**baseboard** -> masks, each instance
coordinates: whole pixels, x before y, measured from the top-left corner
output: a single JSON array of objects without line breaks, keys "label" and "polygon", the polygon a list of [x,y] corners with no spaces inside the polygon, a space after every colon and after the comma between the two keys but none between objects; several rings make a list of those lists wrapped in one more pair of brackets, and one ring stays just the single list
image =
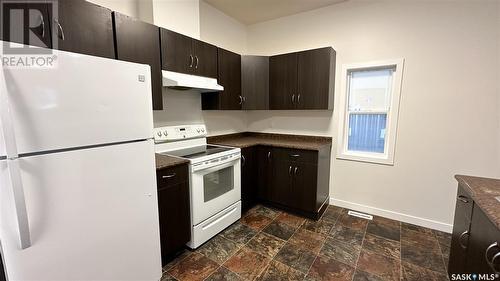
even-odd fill
[{"label": "baseboard", "polygon": [[388,218],[391,219],[413,224],[433,229],[449,233],[451,233],[453,227],[452,225],[423,218],[413,216],[396,212],[378,208],[364,205],[347,201],[331,198],[330,199],[330,204],[344,208],[346,208],[357,211]]}]

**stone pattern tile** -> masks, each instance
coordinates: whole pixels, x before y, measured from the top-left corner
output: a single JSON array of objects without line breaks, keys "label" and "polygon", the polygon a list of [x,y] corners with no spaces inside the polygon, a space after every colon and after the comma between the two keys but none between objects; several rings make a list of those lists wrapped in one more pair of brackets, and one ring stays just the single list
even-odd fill
[{"label": "stone pattern tile", "polygon": [[244,214],[242,219],[194,251],[185,250],[164,267],[162,281],[207,280],[256,280],[261,281],[296,280],[383,281],[391,280],[412,281],[422,280],[447,281],[447,266],[451,240],[450,234],[376,216],[370,221],[346,215],[348,210],[330,205],[319,221],[314,221],[268,207],[258,205]]}]

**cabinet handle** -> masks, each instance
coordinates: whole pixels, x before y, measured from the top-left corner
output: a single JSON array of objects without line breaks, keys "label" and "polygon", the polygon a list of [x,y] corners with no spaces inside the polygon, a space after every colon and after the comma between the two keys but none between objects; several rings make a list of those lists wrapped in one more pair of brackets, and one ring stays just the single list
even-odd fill
[{"label": "cabinet handle", "polygon": [[461,247],[461,248],[466,249],[467,247],[467,245],[463,245],[462,242],[462,240],[465,235],[469,235],[469,231],[465,231],[459,236],[458,240],[459,244]]},{"label": "cabinet handle", "polygon": [[41,24],[42,28],[42,35],[41,33],[42,38],[45,38],[45,23],[43,15],[40,15]]},{"label": "cabinet handle", "polygon": [[489,251],[494,248],[499,246],[498,242],[495,242],[493,243],[489,246],[488,247],[485,252],[485,258],[488,264],[491,266],[491,265],[493,261],[492,259],[491,263],[488,258]]},{"label": "cabinet handle", "polygon": [[292,170],[292,166],[289,166],[289,176],[291,176]]},{"label": "cabinet handle", "polygon": [[247,102],[246,101],[246,97],[244,95],[243,97],[243,103]]},{"label": "cabinet handle", "polygon": [[192,55],[191,54],[189,55],[190,61],[189,67],[192,68],[193,67],[194,59]]},{"label": "cabinet handle", "polygon": [[240,94],[239,96],[239,100],[240,98],[239,105],[242,105],[243,101],[243,98]]},{"label": "cabinet handle", "polygon": [[500,273],[499,270],[498,272],[495,266],[495,262],[497,258],[500,258],[500,252],[496,254],[495,254],[493,258],[492,259],[490,266],[491,268],[494,272],[495,273],[497,274]]},{"label": "cabinet handle", "polygon": [[290,157],[300,157],[300,154],[291,154]]},{"label": "cabinet handle", "polygon": [[271,155],[271,151],[269,151],[267,155],[268,161],[270,161]]},{"label": "cabinet handle", "polygon": [[63,28],[57,19],[54,19],[54,21],[57,25],[59,30],[60,36],[59,36],[61,40],[65,41],[63,40],[65,40],[65,36]]},{"label": "cabinet handle", "polygon": [[195,57],[195,69],[198,69],[199,61],[199,59],[196,55]]},{"label": "cabinet handle", "polygon": [[295,95],[294,93],[291,97],[291,101],[293,105],[295,102]]},{"label": "cabinet handle", "polygon": [[297,174],[299,170],[299,168],[297,167],[295,167],[294,171],[294,175],[298,175]]},{"label": "cabinet handle", "polygon": [[299,93],[297,96],[297,103],[301,103],[300,102],[301,95]]},{"label": "cabinet handle", "polygon": [[459,200],[464,203],[469,203],[468,197],[461,195],[459,197],[458,195],[458,200]]},{"label": "cabinet handle", "polygon": [[176,173],[172,173],[172,174],[162,176],[163,179],[167,179],[172,178],[176,176]]},{"label": "cabinet handle", "polygon": [[241,161],[242,159],[241,164],[243,166],[244,166],[246,162],[246,159],[244,155],[241,155]]}]

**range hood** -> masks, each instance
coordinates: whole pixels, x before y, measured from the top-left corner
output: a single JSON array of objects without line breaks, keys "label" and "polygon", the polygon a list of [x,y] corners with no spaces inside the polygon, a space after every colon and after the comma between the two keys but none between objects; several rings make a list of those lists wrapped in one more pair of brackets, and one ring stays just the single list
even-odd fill
[{"label": "range hood", "polygon": [[218,84],[217,79],[186,74],[176,72],[168,71],[162,71],[163,79],[163,86],[166,87],[180,90],[184,90],[193,89],[198,91],[202,93],[206,92],[210,92],[223,91],[224,87]]}]

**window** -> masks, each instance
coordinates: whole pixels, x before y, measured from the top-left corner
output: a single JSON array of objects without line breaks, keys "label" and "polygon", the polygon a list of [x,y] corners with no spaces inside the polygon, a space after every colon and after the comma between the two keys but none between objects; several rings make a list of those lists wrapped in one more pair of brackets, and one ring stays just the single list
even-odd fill
[{"label": "window", "polygon": [[402,73],[404,61],[400,60],[352,65],[344,65],[343,70],[343,76],[341,104],[342,104],[340,119],[339,134],[338,158],[392,165],[394,161],[394,155]]}]

